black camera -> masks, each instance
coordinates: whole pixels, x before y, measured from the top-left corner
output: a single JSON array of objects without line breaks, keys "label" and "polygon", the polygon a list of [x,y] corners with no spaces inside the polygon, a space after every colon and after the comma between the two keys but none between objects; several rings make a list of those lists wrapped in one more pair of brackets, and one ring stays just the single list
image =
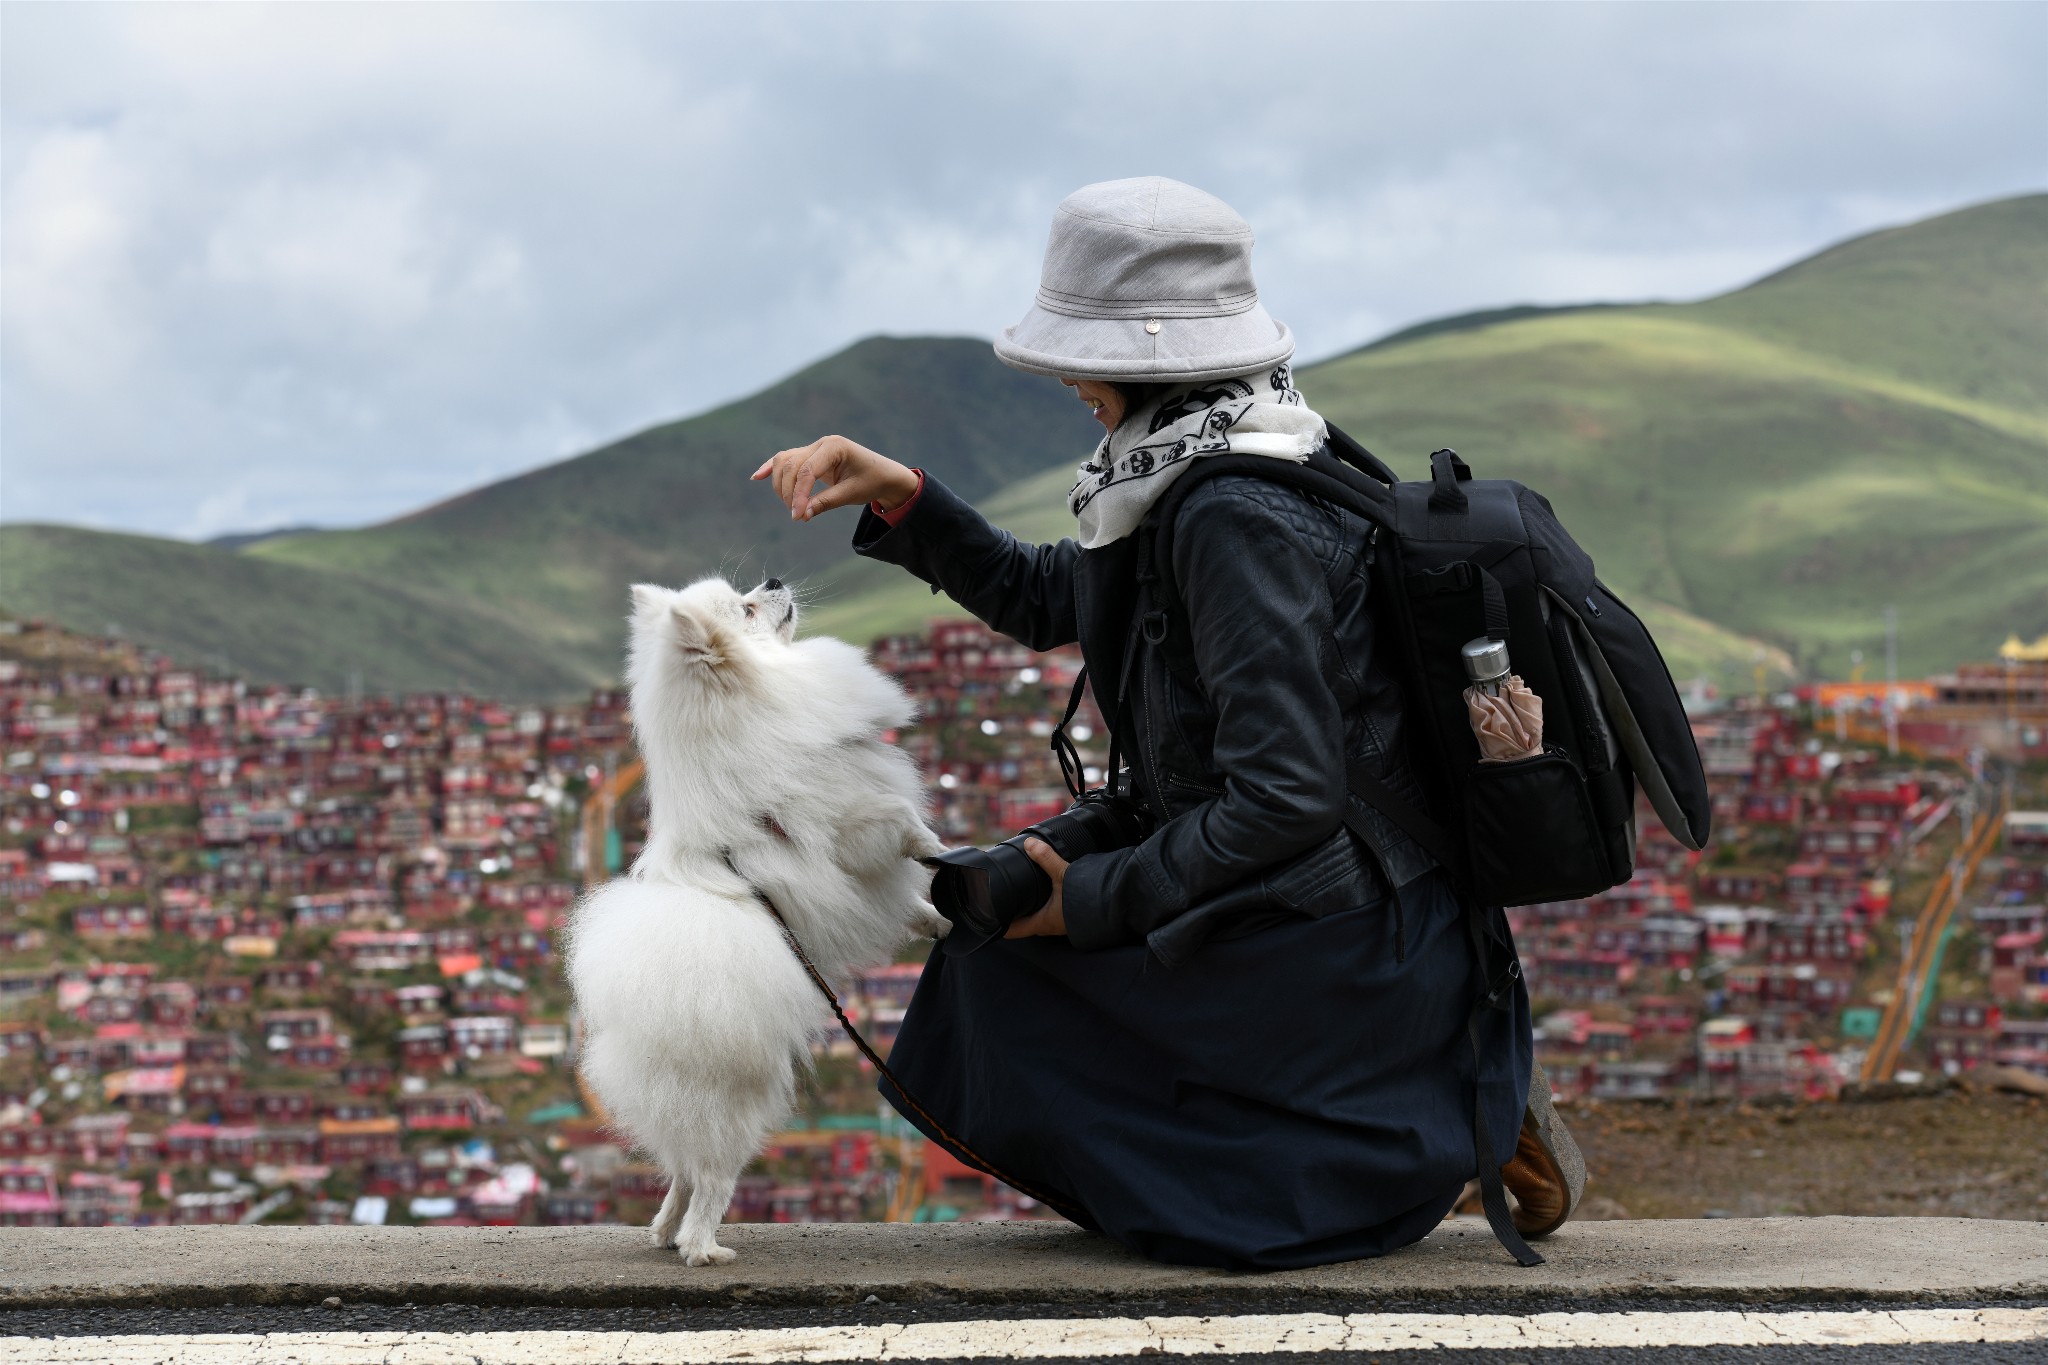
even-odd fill
[{"label": "black camera", "polygon": [[934,906],[954,926],[944,944],[953,953],[971,951],[1004,932],[1010,923],[1045,906],[1052,889],[1050,877],[1023,850],[1026,838],[1040,838],[1068,863],[1089,854],[1137,845],[1149,832],[1150,818],[1134,801],[1099,790],[1088,792],[1069,809],[987,849],[968,847],[948,850],[926,861],[935,871],[931,894]]}]

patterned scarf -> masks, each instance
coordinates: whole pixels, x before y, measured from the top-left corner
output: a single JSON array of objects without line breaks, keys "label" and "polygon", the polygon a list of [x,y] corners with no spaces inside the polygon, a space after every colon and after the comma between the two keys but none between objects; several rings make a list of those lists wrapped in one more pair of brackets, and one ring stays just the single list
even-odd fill
[{"label": "patterned scarf", "polygon": [[1270,456],[1300,463],[1328,438],[1326,425],[1293,386],[1289,365],[1237,376],[1170,387],[1128,415],[1082,466],[1068,502],[1079,523],[1079,538],[1083,548],[1097,548],[1131,535],[1155,501],[1196,458],[1227,453]]}]

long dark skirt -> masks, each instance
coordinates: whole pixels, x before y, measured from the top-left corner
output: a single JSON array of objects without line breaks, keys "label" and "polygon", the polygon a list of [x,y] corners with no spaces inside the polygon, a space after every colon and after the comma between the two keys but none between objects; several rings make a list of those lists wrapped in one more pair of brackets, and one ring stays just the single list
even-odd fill
[{"label": "long dark skirt", "polygon": [[[1418,1240],[1446,1215],[1475,1170],[1473,1061],[1465,1027],[1477,982],[1461,908],[1443,875],[1434,872],[1402,890],[1406,957],[1397,959],[1392,903],[1386,900],[1208,945],[1170,971],[1139,946],[1082,953],[1060,938],[997,941],[969,955],[932,954],[891,1054],[891,1068],[941,1125],[1005,1171],[1048,1192],[1106,1234],[1155,1260],[1213,1266],[1291,1268],[1380,1255]],[[1512,1157],[1532,1064],[1528,1004],[1518,982],[1513,1009],[1484,1015],[1485,1092],[1496,1165]],[[932,1139],[944,1141],[883,1082],[883,1093]]]}]

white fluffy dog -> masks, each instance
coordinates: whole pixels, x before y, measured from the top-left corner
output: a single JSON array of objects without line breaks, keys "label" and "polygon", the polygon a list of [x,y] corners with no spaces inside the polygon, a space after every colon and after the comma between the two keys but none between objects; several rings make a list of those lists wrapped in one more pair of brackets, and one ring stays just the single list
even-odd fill
[{"label": "white fluffy dog", "polygon": [[927,900],[930,874],[920,861],[942,847],[925,824],[926,800],[911,759],[879,738],[914,715],[905,693],[850,645],[828,638],[794,641],[795,605],[788,590],[772,578],[744,596],[716,577],[680,591],[634,586],[629,667],[632,709],[650,802],[649,843],[628,874],[593,891],[577,907],[571,929],[569,976],[585,1027],[580,1068],[614,1126],[662,1165],[673,1181],[650,1230],[656,1246],[677,1248],[690,1266],[727,1263],[735,1256],[715,1238],[739,1174],[793,1105],[796,1068],[808,1062],[808,1041],[831,1023],[827,1007],[755,891],[772,900],[821,972],[836,982],[859,968],[886,962],[915,935],[942,935],[946,926]]}]

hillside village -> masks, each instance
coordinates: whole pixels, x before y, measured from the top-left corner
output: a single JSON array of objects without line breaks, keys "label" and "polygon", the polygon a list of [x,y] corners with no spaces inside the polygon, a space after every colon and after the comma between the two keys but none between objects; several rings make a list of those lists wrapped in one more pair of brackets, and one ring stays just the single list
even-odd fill
[{"label": "hillside village", "polygon": [[[601,689],[575,705],[515,705],[466,695],[328,696],[201,673],[124,642],[9,620],[0,641],[0,1225],[288,1222],[563,1223],[645,1219],[662,1192],[658,1174],[615,1143],[574,1082],[577,1025],[559,975],[561,931],[580,884],[632,859],[642,831],[634,800],[598,803],[631,749],[623,697]],[[2048,756],[2048,663],[1994,666],[2002,694],[1964,673],[1925,685],[1904,742],[1878,725],[1863,693],[1691,699],[1714,793],[1717,836],[1704,854],[1684,851],[1646,814],[1634,880],[1598,898],[1512,911],[1539,1016],[1539,1050],[1562,1096],[1586,1104],[1785,1097],[1824,1103],[1861,1078],[1902,978],[1898,932],[1962,855],[1973,818],[1990,830],[1912,999],[1894,1079],[1995,1068],[2048,1079],[2048,825],[2041,759]],[[900,737],[926,773],[947,843],[998,838],[1065,805],[1047,740],[1080,662],[1070,650],[1037,655],[968,622],[879,642],[873,657],[915,693],[926,719]],[[881,1108],[865,1063],[838,1039],[821,1041],[803,1112],[744,1180],[729,1217],[773,1221],[1032,1216],[1032,1203],[935,1152]],[[881,1047],[892,1037],[920,968],[910,960],[852,982],[851,1012]],[[1102,762],[1101,717],[1085,707],[1073,732],[1085,761]],[[2011,738],[2016,763],[1986,767],[1985,726]]]}]

